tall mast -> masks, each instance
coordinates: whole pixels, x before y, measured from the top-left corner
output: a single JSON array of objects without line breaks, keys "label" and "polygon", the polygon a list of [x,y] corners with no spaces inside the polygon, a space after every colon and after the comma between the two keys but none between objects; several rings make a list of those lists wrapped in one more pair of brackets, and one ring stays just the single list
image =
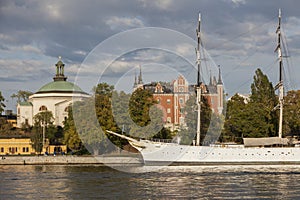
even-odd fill
[{"label": "tall mast", "polygon": [[280,31],[281,25],[281,10],[279,9],[278,23],[278,27],[276,31],[278,39],[277,47],[275,51],[279,52],[278,53],[279,65],[279,82],[277,86],[279,90],[279,96],[278,94],[279,100],[279,107],[280,111],[279,120],[279,124],[278,137],[281,138],[282,138],[282,133],[283,115],[283,98],[284,94],[283,77],[283,63],[281,45],[281,29]]},{"label": "tall mast", "polygon": [[200,51],[200,47],[201,43],[200,34],[201,16],[200,12],[199,14],[198,23],[198,27],[196,31],[198,41],[197,46],[196,52],[197,60],[197,77],[196,94],[197,114],[197,124],[196,141],[196,145],[199,146],[200,146],[200,132],[201,114],[200,116],[201,108],[201,89],[200,84],[201,86],[200,70],[201,62]]}]

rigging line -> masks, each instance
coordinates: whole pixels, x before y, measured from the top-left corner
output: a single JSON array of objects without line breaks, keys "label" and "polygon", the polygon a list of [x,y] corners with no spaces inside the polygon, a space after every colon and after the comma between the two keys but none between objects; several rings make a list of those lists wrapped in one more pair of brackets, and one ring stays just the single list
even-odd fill
[{"label": "rigging line", "polygon": [[[250,58],[254,56],[258,51],[256,50],[259,48],[256,48],[253,52],[253,53],[248,56],[234,67],[231,71],[233,71],[237,69],[246,61]],[[230,75],[231,72],[228,72],[222,76],[225,78],[229,75]],[[269,41],[270,40],[266,40],[262,45],[261,43],[261,46],[265,46]]]},{"label": "rigging line", "polygon": [[273,20],[278,18],[278,16],[276,16],[274,17],[267,22],[261,25],[256,26],[253,28],[247,31],[237,35],[238,36],[235,36],[225,42],[224,42],[220,45],[216,45],[210,48],[209,50],[214,50],[214,49],[223,45],[230,42],[243,36],[248,34],[248,33],[252,32],[261,27],[266,26],[266,25],[271,23],[275,21]]},{"label": "rigging line", "polygon": [[[284,82],[285,84],[285,91],[284,92],[291,90],[289,89],[292,88],[290,81],[286,81]],[[284,77],[288,77],[286,75],[286,72],[284,68],[283,73]]]},{"label": "rigging line", "polygon": [[[250,83],[253,78],[252,76],[251,78],[249,78],[244,82],[233,90],[234,91],[236,91],[240,88],[248,83]],[[268,72],[271,68],[272,70],[272,65],[274,65],[277,61],[276,60],[274,61],[268,65],[267,65],[266,69],[267,68],[266,72],[267,71]],[[261,68],[264,69],[265,69],[265,68]]]},{"label": "rigging line", "polygon": [[293,83],[292,75],[291,77],[292,74],[290,70],[291,70],[291,66],[289,61],[289,57],[288,44],[286,41],[287,41],[285,34],[284,33],[282,37],[283,43],[282,42],[284,50],[284,51],[286,55],[285,57],[286,59],[284,60],[286,64],[287,67],[283,67],[285,68],[283,69],[288,71],[284,74],[286,78],[287,77],[288,77],[287,81],[290,81],[287,83],[291,84],[290,86],[291,88],[295,88],[295,85],[297,84]]},{"label": "rigging line", "polygon": [[[205,68],[207,73],[209,71],[207,63],[207,60],[205,54],[204,48],[203,45],[201,50],[202,50],[203,59],[201,60],[203,61],[202,64],[204,61]],[[204,83],[204,73],[203,68],[201,68],[202,80]]]},{"label": "rigging line", "polygon": [[[246,61],[252,57],[258,52],[257,49],[259,48],[256,48],[253,52],[253,53],[248,56],[236,65],[232,70],[236,70],[237,69]],[[262,44],[259,46],[265,46],[268,42],[269,44],[269,40],[267,40]],[[231,72],[228,72],[223,75],[225,79],[228,75],[230,75]]]}]

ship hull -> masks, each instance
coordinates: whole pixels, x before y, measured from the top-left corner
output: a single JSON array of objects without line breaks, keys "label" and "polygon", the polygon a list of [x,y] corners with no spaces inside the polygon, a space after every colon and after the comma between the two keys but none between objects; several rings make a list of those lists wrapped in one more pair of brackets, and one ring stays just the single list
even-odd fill
[{"label": "ship hull", "polygon": [[250,147],[239,146],[235,147],[225,146],[226,147],[218,146],[191,146],[166,143],[154,143],[150,141],[143,141],[143,148],[139,148],[144,160],[144,165],[201,165],[222,164],[226,164],[230,165],[235,164],[294,164],[300,164],[300,147],[268,147],[270,148]]}]

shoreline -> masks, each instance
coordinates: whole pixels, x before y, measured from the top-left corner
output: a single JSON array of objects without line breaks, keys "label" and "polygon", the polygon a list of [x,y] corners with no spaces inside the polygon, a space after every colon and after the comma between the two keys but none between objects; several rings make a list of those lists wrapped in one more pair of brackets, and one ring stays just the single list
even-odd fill
[{"label": "shoreline", "polygon": [[42,156],[1,156],[0,159],[0,166],[3,165],[82,165],[80,164],[89,165],[125,165],[141,165],[144,163],[143,162],[139,157],[135,156],[124,156],[116,155],[94,156],[78,156],[68,155],[60,156],[62,155],[56,156],[46,156],[40,155]]}]

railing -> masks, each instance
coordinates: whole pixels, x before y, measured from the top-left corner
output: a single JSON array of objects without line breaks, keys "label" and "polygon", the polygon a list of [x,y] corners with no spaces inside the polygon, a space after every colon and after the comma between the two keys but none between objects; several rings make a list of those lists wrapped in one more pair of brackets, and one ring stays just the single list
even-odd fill
[{"label": "railing", "polygon": [[177,143],[177,141],[172,139],[165,139],[151,138],[150,141],[164,143]]}]

